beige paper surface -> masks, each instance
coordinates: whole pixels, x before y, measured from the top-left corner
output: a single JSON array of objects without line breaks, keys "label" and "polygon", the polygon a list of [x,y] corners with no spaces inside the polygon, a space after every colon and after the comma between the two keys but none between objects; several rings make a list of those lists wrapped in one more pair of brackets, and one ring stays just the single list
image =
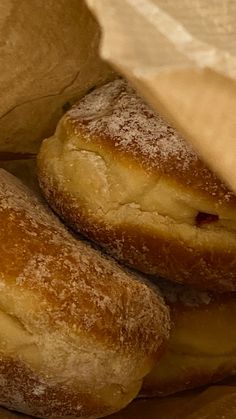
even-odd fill
[{"label": "beige paper surface", "polygon": [[229,0],[177,0],[99,0],[87,0],[88,4],[97,17],[102,27],[101,55],[129,79],[150,103],[156,109],[169,119],[172,124],[176,126],[193,145],[213,169],[236,191],[236,44],[236,2]]},{"label": "beige paper surface", "polygon": [[99,58],[97,50],[100,36],[99,27],[82,0],[5,0],[0,2],[0,147],[0,151],[36,152],[42,139],[52,134],[59,119],[69,105],[95,85],[103,83],[113,77],[113,70]]}]

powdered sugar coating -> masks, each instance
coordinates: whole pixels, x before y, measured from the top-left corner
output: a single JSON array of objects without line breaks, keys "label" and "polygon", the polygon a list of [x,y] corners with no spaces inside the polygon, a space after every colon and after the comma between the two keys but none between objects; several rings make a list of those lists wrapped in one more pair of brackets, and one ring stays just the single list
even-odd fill
[{"label": "powdered sugar coating", "polygon": [[107,143],[116,153],[120,153],[130,157],[148,171],[155,172],[158,176],[165,175],[185,186],[189,186],[199,192],[210,195],[214,200],[218,200],[220,205],[226,202],[232,201],[236,202],[235,196],[204,164],[193,149],[161,116],[154,112],[135,92],[124,80],[118,79],[94,91],[86,96],[66,114],[65,120],[72,125],[75,133],[83,132],[84,141],[96,141],[105,147]]},{"label": "powdered sugar coating", "polygon": [[96,90],[87,96],[68,112],[69,117],[76,120],[80,120],[88,129],[91,134],[108,136],[113,139],[115,147],[122,150],[129,151],[135,156],[141,155],[147,158],[152,166],[158,166],[160,159],[166,161],[173,157],[177,159],[177,164],[181,164],[181,167],[187,167],[192,160],[196,160],[197,156],[191,147],[179,136],[175,130],[171,127],[159,116],[157,117],[154,113],[142,99],[136,95],[133,89],[123,80],[119,79],[110,83],[103,87]]},{"label": "powdered sugar coating", "polygon": [[[19,181],[5,171],[0,170],[0,218],[7,220],[9,230],[5,230],[4,221],[1,226],[1,234],[4,245],[1,254],[1,276],[19,288],[30,290],[37,295],[41,295],[41,302],[46,307],[49,302],[53,305],[53,309],[45,310],[45,320],[56,325],[64,324],[78,332],[82,330],[105,337],[113,342],[117,341],[122,347],[131,345],[125,337],[126,333],[132,334],[137,346],[141,350],[150,352],[155,351],[163,339],[164,335],[168,333],[165,322],[166,310],[158,293],[154,294],[138,277],[132,276],[119,268],[117,264],[93,249],[85,243],[73,238],[47,207],[43,204]],[[130,302],[140,307],[133,318]],[[14,261],[13,266],[9,265],[9,258],[11,254]],[[116,320],[117,330],[110,326]],[[150,348],[145,345],[151,336]],[[102,321],[103,316],[108,316],[107,322]]]},{"label": "powdered sugar coating", "polygon": [[[159,292],[155,292],[141,278],[121,269],[116,263],[93,249],[87,244],[73,237],[43,202],[39,199],[18,180],[3,170],[0,170],[0,284],[0,313],[4,314],[6,327],[4,339],[0,339],[0,404],[41,417],[100,417],[122,407],[137,395],[143,377],[153,365],[155,359],[169,335],[169,313]],[[6,336],[7,347],[3,347]]]}]

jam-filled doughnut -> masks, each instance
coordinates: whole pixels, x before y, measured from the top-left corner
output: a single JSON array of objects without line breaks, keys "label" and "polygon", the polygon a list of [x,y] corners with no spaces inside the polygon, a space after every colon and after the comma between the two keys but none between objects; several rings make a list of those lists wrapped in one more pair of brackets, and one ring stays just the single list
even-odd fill
[{"label": "jam-filled doughnut", "polygon": [[117,259],[130,266],[145,273],[162,276],[171,280],[193,285],[203,289],[223,291],[236,291],[236,197],[204,164],[184,139],[159,116],[152,111],[124,80],[116,80],[88,94],[63,117],[58,126],[54,136],[44,141],[38,159],[38,170],[41,187],[49,203],[67,224],[96,242]]}]

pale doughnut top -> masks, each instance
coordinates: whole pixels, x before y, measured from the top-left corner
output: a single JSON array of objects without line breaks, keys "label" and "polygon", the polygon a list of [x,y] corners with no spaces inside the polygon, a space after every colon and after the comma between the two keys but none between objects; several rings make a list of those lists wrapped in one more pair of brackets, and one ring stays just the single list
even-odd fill
[{"label": "pale doughnut top", "polygon": [[65,121],[73,125],[74,133],[78,134],[82,131],[86,141],[99,142],[105,147],[111,149],[113,153],[125,155],[149,171],[168,178],[196,191],[203,193],[220,204],[236,204],[236,197],[204,164],[190,145],[159,115],[153,112],[149,107],[124,80],[118,79],[95,90],[86,96],[66,114]]}]

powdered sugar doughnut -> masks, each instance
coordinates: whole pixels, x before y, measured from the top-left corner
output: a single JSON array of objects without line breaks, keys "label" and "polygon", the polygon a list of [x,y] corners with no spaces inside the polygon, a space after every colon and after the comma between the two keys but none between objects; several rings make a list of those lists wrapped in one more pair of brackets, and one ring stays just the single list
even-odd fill
[{"label": "powdered sugar doughnut", "polygon": [[143,377],[149,372],[162,353],[164,345],[169,333],[169,312],[159,293],[155,292],[138,277],[124,271],[113,261],[105,257],[85,243],[75,239],[51,212],[49,208],[18,180],[3,170],[0,170],[0,362],[0,405],[11,409],[42,418],[91,418],[102,417],[120,409],[136,396],[141,386]]},{"label": "powdered sugar doughnut", "polygon": [[171,127],[158,115],[152,111],[124,80],[116,80],[96,90],[85,97],[64,116],[59,124],[54,136],[44,141],[38,159],[38,169],[40,184],[45,196],[50,204],[66,223],[100,245],[109,253],[122,262],[145,273],[162,276],[175,281],[191,284],[200,288],[221,291],[236,291],[236,197],[202,162],[194,151],[175,130]]}]

